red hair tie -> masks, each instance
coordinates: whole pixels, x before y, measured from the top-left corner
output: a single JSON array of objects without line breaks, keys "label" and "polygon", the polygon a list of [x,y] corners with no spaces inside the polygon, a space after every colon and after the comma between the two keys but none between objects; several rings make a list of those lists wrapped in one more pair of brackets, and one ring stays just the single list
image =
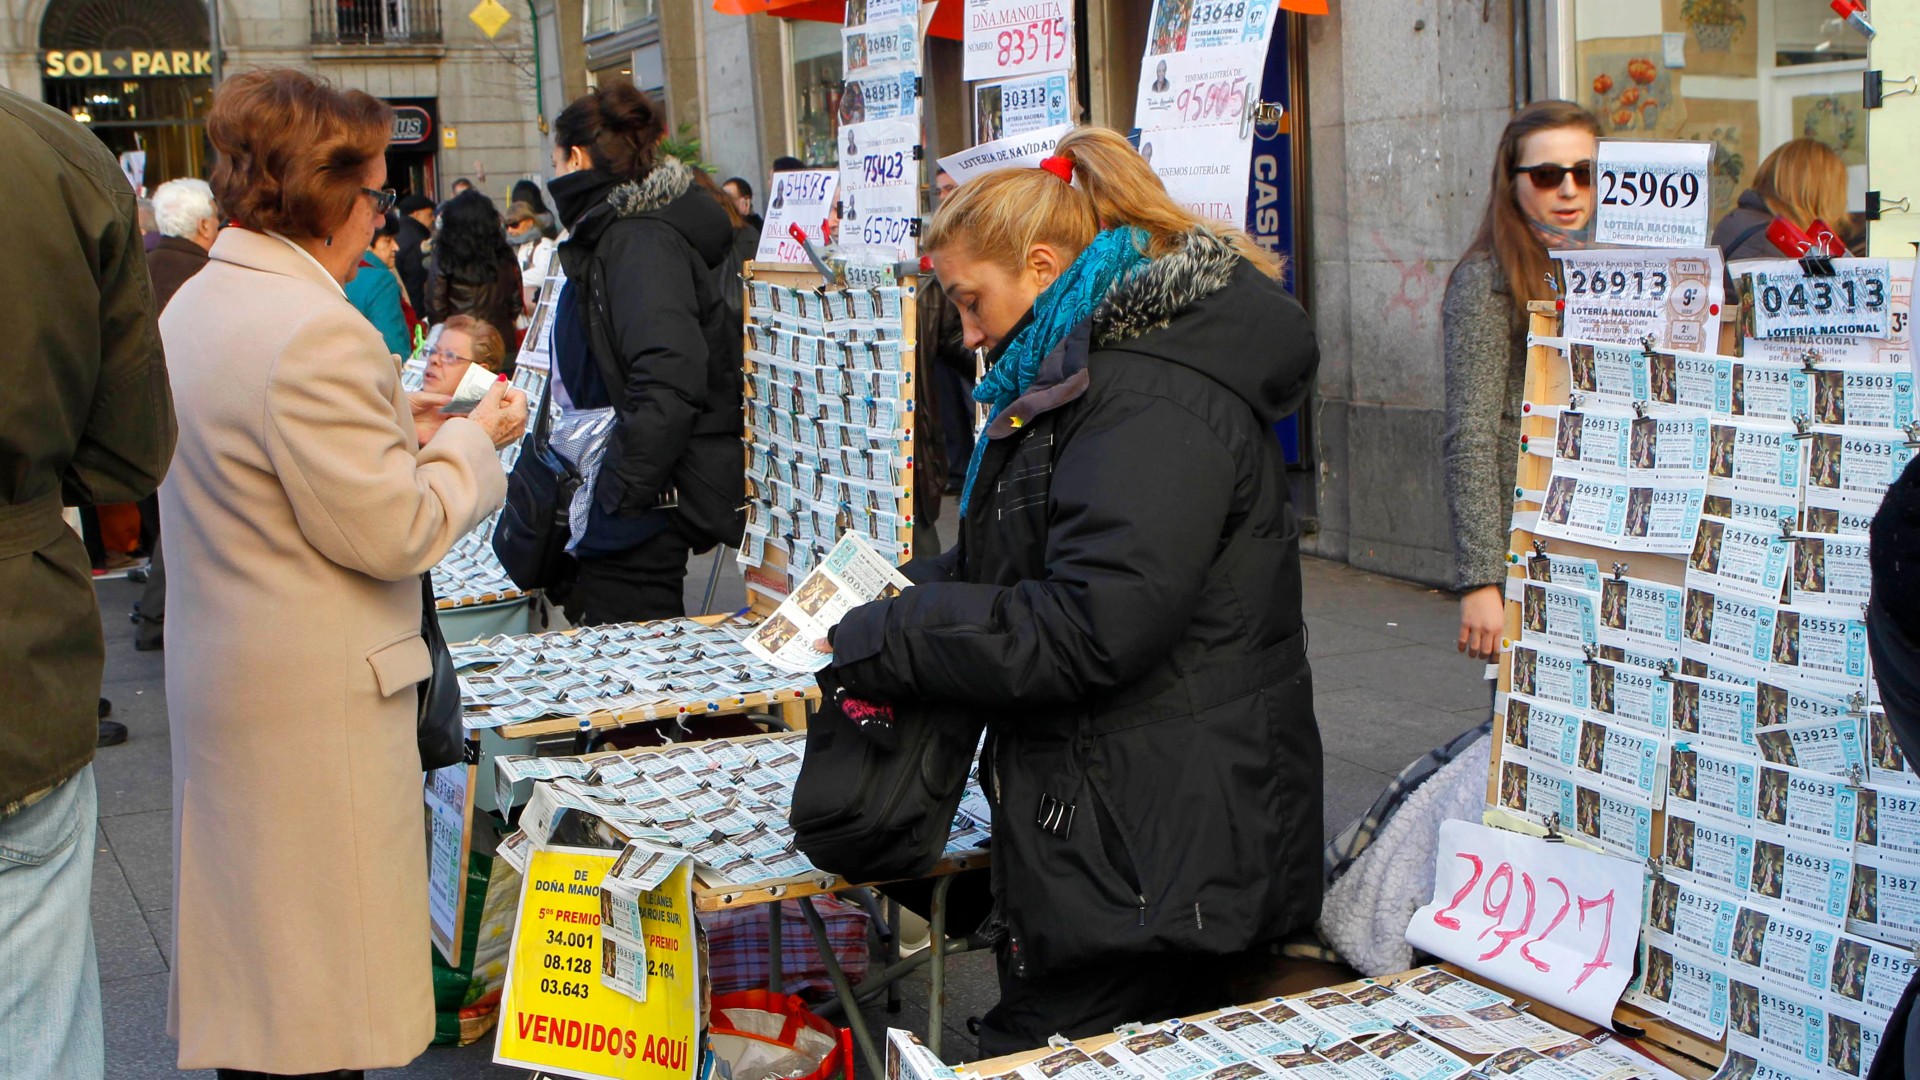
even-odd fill
[{"label": "red hair tie", "polygon": [[1040,162],[1038,167],[1053,174],[1065,183],[1072,184],[1074,165],[1073,160],[1056,155],[1047,157]]}]

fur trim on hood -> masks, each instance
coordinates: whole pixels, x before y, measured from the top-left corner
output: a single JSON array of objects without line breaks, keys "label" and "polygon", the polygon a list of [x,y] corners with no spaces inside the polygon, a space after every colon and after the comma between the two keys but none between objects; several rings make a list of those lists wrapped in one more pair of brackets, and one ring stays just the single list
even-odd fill
[{"label": "fur trim on hood", "polygon": [[690,188],[693,183],[690,168],[675,158],[668,156],[659,159],[654,166],[642,179],[620,183],[607,196],[607,202],[613,207],[616,218],[629,218],[662,208],[681,196]]},{"label": "fur trim on hood", "polygon": [[1092,317],[1092,346],[1097,350],[1168,326],[1176,315],[1197,301],[1227,286],[1241,257],[1221,235],[1206,226],[1196,226],[1187,233],[1180,248],[1150,262],[1113,288]]}]

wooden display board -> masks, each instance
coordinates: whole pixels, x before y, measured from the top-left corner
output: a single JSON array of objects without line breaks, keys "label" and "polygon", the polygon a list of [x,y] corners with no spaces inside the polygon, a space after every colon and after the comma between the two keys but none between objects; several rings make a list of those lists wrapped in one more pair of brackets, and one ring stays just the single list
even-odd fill
[{"label": "wooden display board", "polygon": [[[1630,576],[1672,585],[1683,585],[1687,566],[1685,556],[1640,552],[1624,553],[1580,542],[1540,537],[1527,529],[1512,530],[1509,551],[1520,558],[1510,562],[1509,579],[1526,579],[1526,556],[1542,548],[1549,554],[1596,560],[1605,573],[1617,562],[1628,564]],[[1615,1020],[1622,1032],[1640,1032],[1645,1040],[1717,1069],[1725,1055],[1725,1042],[1704,1040],[1655,1016],[1624,1003],[1616,1006]],[[1528,348],[1523,401],[1545,405],[1568,405],[1570,400],[1571,375],[1568,363],[1557,348],[1534,344]],[[1512,647],[1521,640],[1522,604],[1508,599],[1497,688],[1503,699],[1512,689]],[[1486,799],[1488,806],[1499,806],[1501,768],[1507,746],[1505,710],[1496,710]],[[1547,487],[1553,459],[1522,451],[1514,484],[1519,491],[1539,492]],[[1553,303],[1538,301],[1529,304],[1531,339],[1558,337],[1560,320]],[[1546,439],[1550,446],[1556,436],[1557,419],[1530,413],[1521,418],[1521,435],[1528,440]],[[1738,347],[1739,306],[1727,305],[1722,314],[1720,355],[1736,355]],[[1653,859],[1663,857],[1665,811],[1655,810],[1652,824]],[[1515,512],[1541,510],[1537,502],[1515,500]]]},{"label": "wooden display board", "polygon": [[[898,279],[901,297],[903,394],[899,410],[903,426],[896,452],[897,460],[904,462],[901,493],[895,504],[899,522],[911,527],[914,509],[912,440],[915,417],[917,354],[917,277],[908,276]],[[760,567],[742,567],[748,584],[748,607],[762,619],[774,612],[787,590],[787,551],[768,544]],[[754,322],[751,284],[756,281],[796,289],[809,289],[827,293],[839,288],[825,283],[820,273],[810,266],[748,262],[743,274],[746,284],[745,322]],[[749,348],[745,362],[747,400],[755,400],[751,376],[759,371]],[[899,561],[903,564],[912,557],[911,542],[903,545]],[[750,461],[754,440],[750,430],[746,438],[745,461]],[[749,490],[750,501],[757,495]]]}]

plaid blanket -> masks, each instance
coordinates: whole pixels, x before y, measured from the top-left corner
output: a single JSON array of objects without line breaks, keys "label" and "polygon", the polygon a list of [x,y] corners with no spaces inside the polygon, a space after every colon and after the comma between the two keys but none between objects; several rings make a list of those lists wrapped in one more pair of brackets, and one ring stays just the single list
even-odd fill
[{"label": "plaid blanket", "polygon": [[[774,906],[762,904],[701,915],[709,945],[709,965],[715,994],[767,987],[769,946],[768,917]],[[799,903],[791,900],[778,904],[782,917],[782,971],[786,991],[791,994],[832,993],[832,986]],[[812,899],[826,927],[828,940],[850,983],[857,986],[865,977],[869,963],[869,916],[860,906],[827,894]]]}]

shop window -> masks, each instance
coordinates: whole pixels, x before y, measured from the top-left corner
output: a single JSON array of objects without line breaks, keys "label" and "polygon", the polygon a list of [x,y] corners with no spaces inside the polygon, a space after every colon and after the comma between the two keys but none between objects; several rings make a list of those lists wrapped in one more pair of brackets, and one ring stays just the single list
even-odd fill
[{"label": "shop window", "polygon": [[1864,206],[1867,122],[1860,101],[1861,72],[1866,68],[1866,42],[1822,4],[1802,0],[1573,0],[1572,80],[1563,82],[1563,94],[1595,111],[1607,135],[1707,140],[1717,145],[1711,183],[1715,221],[1729,210],[1768,153],[1793,137],[1811,137],[1831,145],[1849,166],[1851,205]]},{"label": "shop window", "polygon": [[841,27],[835,24],[787,19],[792,83],[790,100],[793,104],[793,154],[812,166],[836,165],[838,160],[838,115],[843,82]]},{"label": "shop window", "polygon": [[591,37],[599,34],[616,32],[657,14],[657,0],[588,0],[583,4],[584,24],[584,36]]}]

